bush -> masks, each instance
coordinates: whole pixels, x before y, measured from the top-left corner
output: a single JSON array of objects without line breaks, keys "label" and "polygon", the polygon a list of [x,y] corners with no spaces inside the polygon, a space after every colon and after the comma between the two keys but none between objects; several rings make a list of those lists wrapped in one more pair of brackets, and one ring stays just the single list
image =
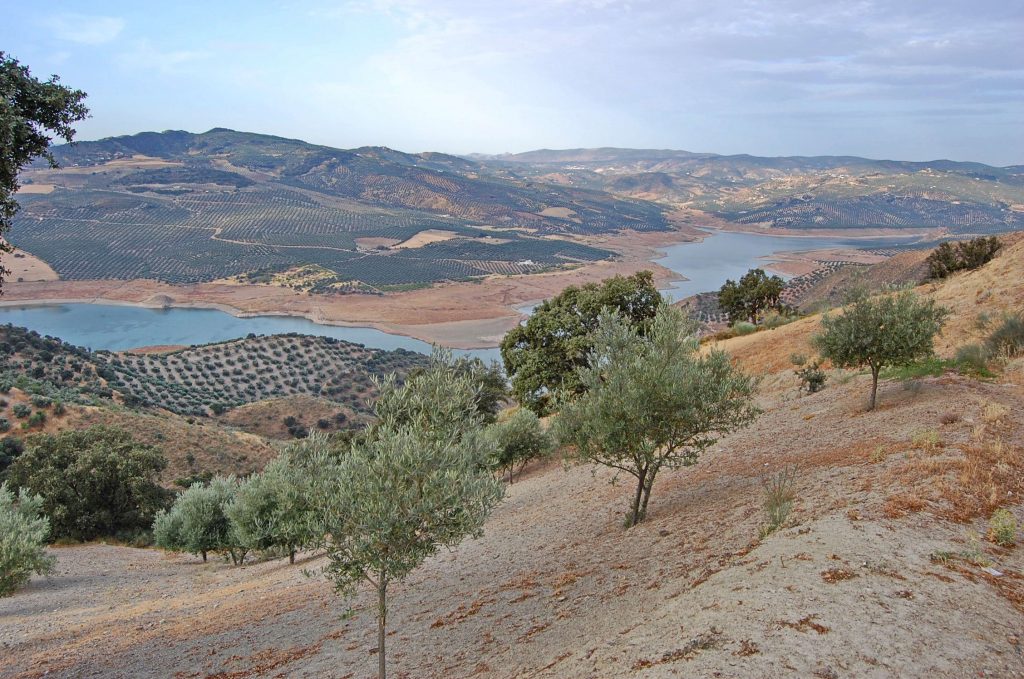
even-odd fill
[{"label": "bush", "polygon": [[8,479],[16,490],[23,488],[43,496],[43,509],[50,519],[54,537],[87,540],[103,535],[109,536],[147,530],[152,524],[155,513],[166,504],[169,493],[156,483],[157,474],[166,467],[167,460],[159,450],[135,441],[128,432],[120,429],[97,426],[83,431],[69,431],[54,435],[39,434],[29,438],[26,449],[8,469]]},{"label": "bush", "polygon": [[28,417],[32,412],[30,406],[24,403],[17,403],[12,408],[12,413],[18,418],[22,419]]},{"label": "bush", "polygon": [[520,408],[507,419],[489,426],[486,431],[490,443],[495,451],[493,462],[494,467],[507,475],[511,484],[517,468],[520,472],[529,461],[546,455],[552,448],[550,436],[544,430],[537,415],[528,409]]},{"label": "bush", "polygon": [[37,408],[46,408],[50,406],[52,402],[50,398],[39,394],[31,396],[31,401],[33,405]]},{"label": "bush", "polygon": [[45,424],[46,420],[46,416],[45,412],[41,411],[35,411],[29,418],[27,422],[29,427],[41,427]]},{"label": "bush", "polygon": [[758,327],[753,323],[743,321],[735,322],[732,327],[737,336],[749,335],[757,331]]},{"label": "bush", "polygon": [[9,431],[11,425],[9,420],[4,417],[0,417],[0,433]]},{"label": "bush", "polygon": [[959,370],[964,373],[982,376],[986,376],[990,374],[988,368],[988,362],[990,355],[986,348],[977,344],[970,344],[959,347],[955,354],[955,362]]},{"label": "bush", "polygon": [[987,337],[985,345],[991,355],[1010,358],[1018,356],[1024,353],[1024,314],[1007,314],[997,328]]},{"label": "bush", "polygon": [[45,544],[49,534],[49,521],[40,514],[42,499],[23,490],[16,497],[6,483],[0,484],[0,596],[7,596],[29,581],[32,574],[49,574],[53,569],[56,560],[44,552]]},{"label": "bush", "polygon": [[988,536],[991,541],[1006,548],[1014,545],[1016,541],[1016,536],[1018,529],[1018,523],[1014,515],[1008,509],[998,509],[993,514],[990,520]]},{"label": "bush", "polygon": [[794,372],[799,378],[801,383],[800,390],[805,390],[809,393],[816,393],[824,388],[825,383],[827,379],[827,374],[821,368],[821,360],[816,360],[809,363],[806,356],[798,354],[794,354],[790,359],[797,368]]},{"label": "bush", "polygon": [[957,271],[976,269],[991,260],[1001,248],[1001,244],[998,238],[993,236],[976,238],[966,242],[961,242],[954,245],[948,241],[943,243],[930,254],[926,261],[928,268],[928,279],[939,279],[944,278]]}]

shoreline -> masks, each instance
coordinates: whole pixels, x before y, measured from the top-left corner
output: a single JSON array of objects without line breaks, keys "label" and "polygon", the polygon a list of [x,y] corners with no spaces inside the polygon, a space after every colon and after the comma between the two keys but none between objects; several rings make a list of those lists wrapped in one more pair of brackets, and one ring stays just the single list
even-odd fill
[{"label": "shoreline", "polygon": [[[774,233],[677,222],[677,228],[666,232],[641,233],[627,232],[587,239],[615,252],[619,257],[566,270],[521,276],[490,277],[472,282],[445,283],[421,290],[383,295],[353,295],[324,299],[274,286],[205,283],[175,286],[151,280],[45,281],[8,283],[0,300],[0,308],[91,304],[158,309],[211,309],[240,318],[291,317],[326,326],[369,329],[457,349],[491,349],[499,346],[501,337],[525,317],[520,308],[536,305],[570,285],[580,285],[618,274],[627,275],[644,269],[653,270],[658,290],[671,290],[673,283],[689,280],[683,275],[656,262],[667,255],[663,248],[702,241],[721,232],[795,239],[826,237],[818,233]],[[828,238],[862,239],[922,237],[929,232],[918,231],[898,233],[874,229],[870,233],[828,234]],[[787,261],[777,256],[811,251],[794,250],[772,253],[765,268]]]}]

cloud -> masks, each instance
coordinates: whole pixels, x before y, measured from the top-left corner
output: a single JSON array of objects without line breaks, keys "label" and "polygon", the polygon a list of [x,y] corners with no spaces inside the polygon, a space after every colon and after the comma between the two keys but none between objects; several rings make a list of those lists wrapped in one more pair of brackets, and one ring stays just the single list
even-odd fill
[{"label": "cloud", "polygon": [[139,40],[134,42],[128,50],[119,54],[116,58],[117,63],[123,68],[128,69],[154,70],[166,74],[171,74],[183,71],[185,66],[204,59],[209,56],[207,52],[195,50],[160,49],[147,40]]},{"label": "cloud", "polygon": [[98,45],[110,42],[116,38],[123,30],[126,22],[120,17],[95,16],[73,13],[63,13],[49,18],[47,23],[58,39],[85,45]]}]

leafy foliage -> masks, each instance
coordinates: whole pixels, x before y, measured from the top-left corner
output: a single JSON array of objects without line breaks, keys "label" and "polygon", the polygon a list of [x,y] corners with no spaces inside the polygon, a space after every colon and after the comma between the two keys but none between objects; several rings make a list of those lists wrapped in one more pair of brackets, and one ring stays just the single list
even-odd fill
[{"label": "leafy foliage", "polygon": [[645,336],[637,327],[617,314],[603,313],[593,337],[593,347],[587,366],[578,369],[577,376],[584,388],[581,395],[564,403],[554,422],[559,441],[573,445],[579,460],[600,464],[634,476],[637,483],[626,522],[632,526],[643,520],[656,476],[662,468],[677,468],[694,464],[700,453],[715,443],[720,435],[751,423],[760,412],[752,403],[754,381],[734,368],[726,353],[715,351],[699,356],[694,336],[696,325],[673,306],[662,305]]},{"label": "leafy foliage", "polygon": [[394,379],[383,380],[376,410],[379,422],[353,446],[349,453],[333,461],[323,460],[316,490],[329,559],[325,572],[342,594],[349,594],[361,583],[367,582],[377,591],[379,676],[384,677],[388,585],[403,579],[442,546],[453,546],[467,536],[480,534],[486,516],[503,496],[503,488],[488,470],[487,461],[493,454],[479,430],[481,418],[477,409],[477,390],[470,376],[459,373],[446,354],[434,354],[429,369],[400,387]]},{"label": "leafy foliage", "polygon": [[170,509],[157,515],[153,523],[153,533],[157,546],[174,551],[184,551],[199,555],[207,562],[209,552],[226,551],[236,565],[243,562],[248,549],[229,517],[227,510],[238,494],[239,484],[234,476],[224,477],[217,476],[208,484],[196,483],[179,495]]},{"label": "leafy foliage", "polygon": [[872,375],[872,387],[868,410],[873,410],[876,404],[878,377],[882,368],[889,366],[905,366],[932,355],[934,337],[940,330],[949,311],[937,306],[933,300],[923,300],[911,291],[907,291],[876,297],[862,297],[850,304],[839,317],[827,314],[821,320],[822,331],[813,338],[813,342],[822,355],[838,367],[869,367]]},{"label": "leafy foliage", "polygon": [[130,535],[149,528],[156,513],[168,501],[168,492],[156,483],[156,476],[166,467],[167,461],[162,452],[153,447],[136,442],[129,432],[119,429],[96,426],[85,430],[64,432],[54,435],[39,434],[28,438],[25,450],[8,469],[8,480],[14,489],[25,489],[43,497],[43,509],[50,519],[54,537],[87,540],[102,536]]},{"label": "leafy foliage", "polygon": [[994,236],[977,238],[964,242],[960,242],[955,245],[948,241],[941,243],[926,259],[929,279],[939,279],[944,278],[957,271],[976,269],[993,259],[1002,246],[998,238]]},{"label": "leafy foliage", "polygon": [[762,269],[750,269],[737,283],[728,279],[720,289],[718,299],[719,305],[728,315],[731,323],[746,320],[755,325],[764,311],[781,308],[781,295],[785,285],[783,279],[775,275],[769,277]]},{"label": "leafy foliage", "polygon": [[583,387],[576,369],[585,365],[591,345],[591,334],[597,326],[600,313],[606,308],[619,312],[632,323],[643,329],[653,317],[662,300],[653,282],[653,274],[647,270],[628,277],[616,276],[599,284],[591,283],[581,287],[569,286],[559,294],[538,306],[525,324],[512,329],[502,340],[501,352],[506,371],[512,382],[512,392],[520,403],[541,415],[549,414],[553,395],[561,389],[569,393],[579,393]]},{"label": "leafy foliage", "polygon": [[551,451],[553,443],[550,436],[543,428],[536,414],[526,408],[519,408],[507,418],[489,426],[486,431],[494,451],[493,466],[507,475],[511,484],[516,470],[521,470],[530,461],[547,455]]},{"label": "leafy foliage", "polygon": [[44,552],[45,544],[49,534],[49,520],[41,512],[43,501],[41,497],[29,493],[23,488],[16,497],[5,481],[0,487],[0,596],[7,596],[29,581],[32,573],[43,575],[52,572],[56,560]]},{"label": "leafy foliage", "polygon": [[[75,133],[73,125],[88,116],[88,110],[82,102],[86,96],[84,92],[61,85],[56,75],[43,82],[31,75],[29,68],[0,50],[0,146],[0,236],[7,231],[19,206],[14,197],[19,188],[19,172],[34,159],[42,157],[56,168],[56,161],[49,151],[52,133],[70,143]],[[0,251],[9,253],[14,250],[7,240],[0,240]],[[7,270],[0,268],[0,285]]]}]

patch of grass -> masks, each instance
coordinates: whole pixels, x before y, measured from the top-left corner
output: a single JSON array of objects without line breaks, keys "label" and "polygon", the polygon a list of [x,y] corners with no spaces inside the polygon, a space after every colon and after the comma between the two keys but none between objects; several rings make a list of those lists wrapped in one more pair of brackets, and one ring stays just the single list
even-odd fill
[{"label": "patch of grass", "polygon": [[1012,547],[1016,541],[1016,537],[1019,527],[1015,516],[1008,510],[1004,508],[1000,508],[994,512],[989,522],[988,529],[988,536],[989,540],[1001,546],[1008,547]]},{"label": "patch of grass", "polygon": [[883,369],[880,374],[881,379],[905,381],[920,379],[926,377],[937,377],[948,371],[956,368],[955,362],[936,357],[932,357],[917,362],[901,366],[896,366]]}]

